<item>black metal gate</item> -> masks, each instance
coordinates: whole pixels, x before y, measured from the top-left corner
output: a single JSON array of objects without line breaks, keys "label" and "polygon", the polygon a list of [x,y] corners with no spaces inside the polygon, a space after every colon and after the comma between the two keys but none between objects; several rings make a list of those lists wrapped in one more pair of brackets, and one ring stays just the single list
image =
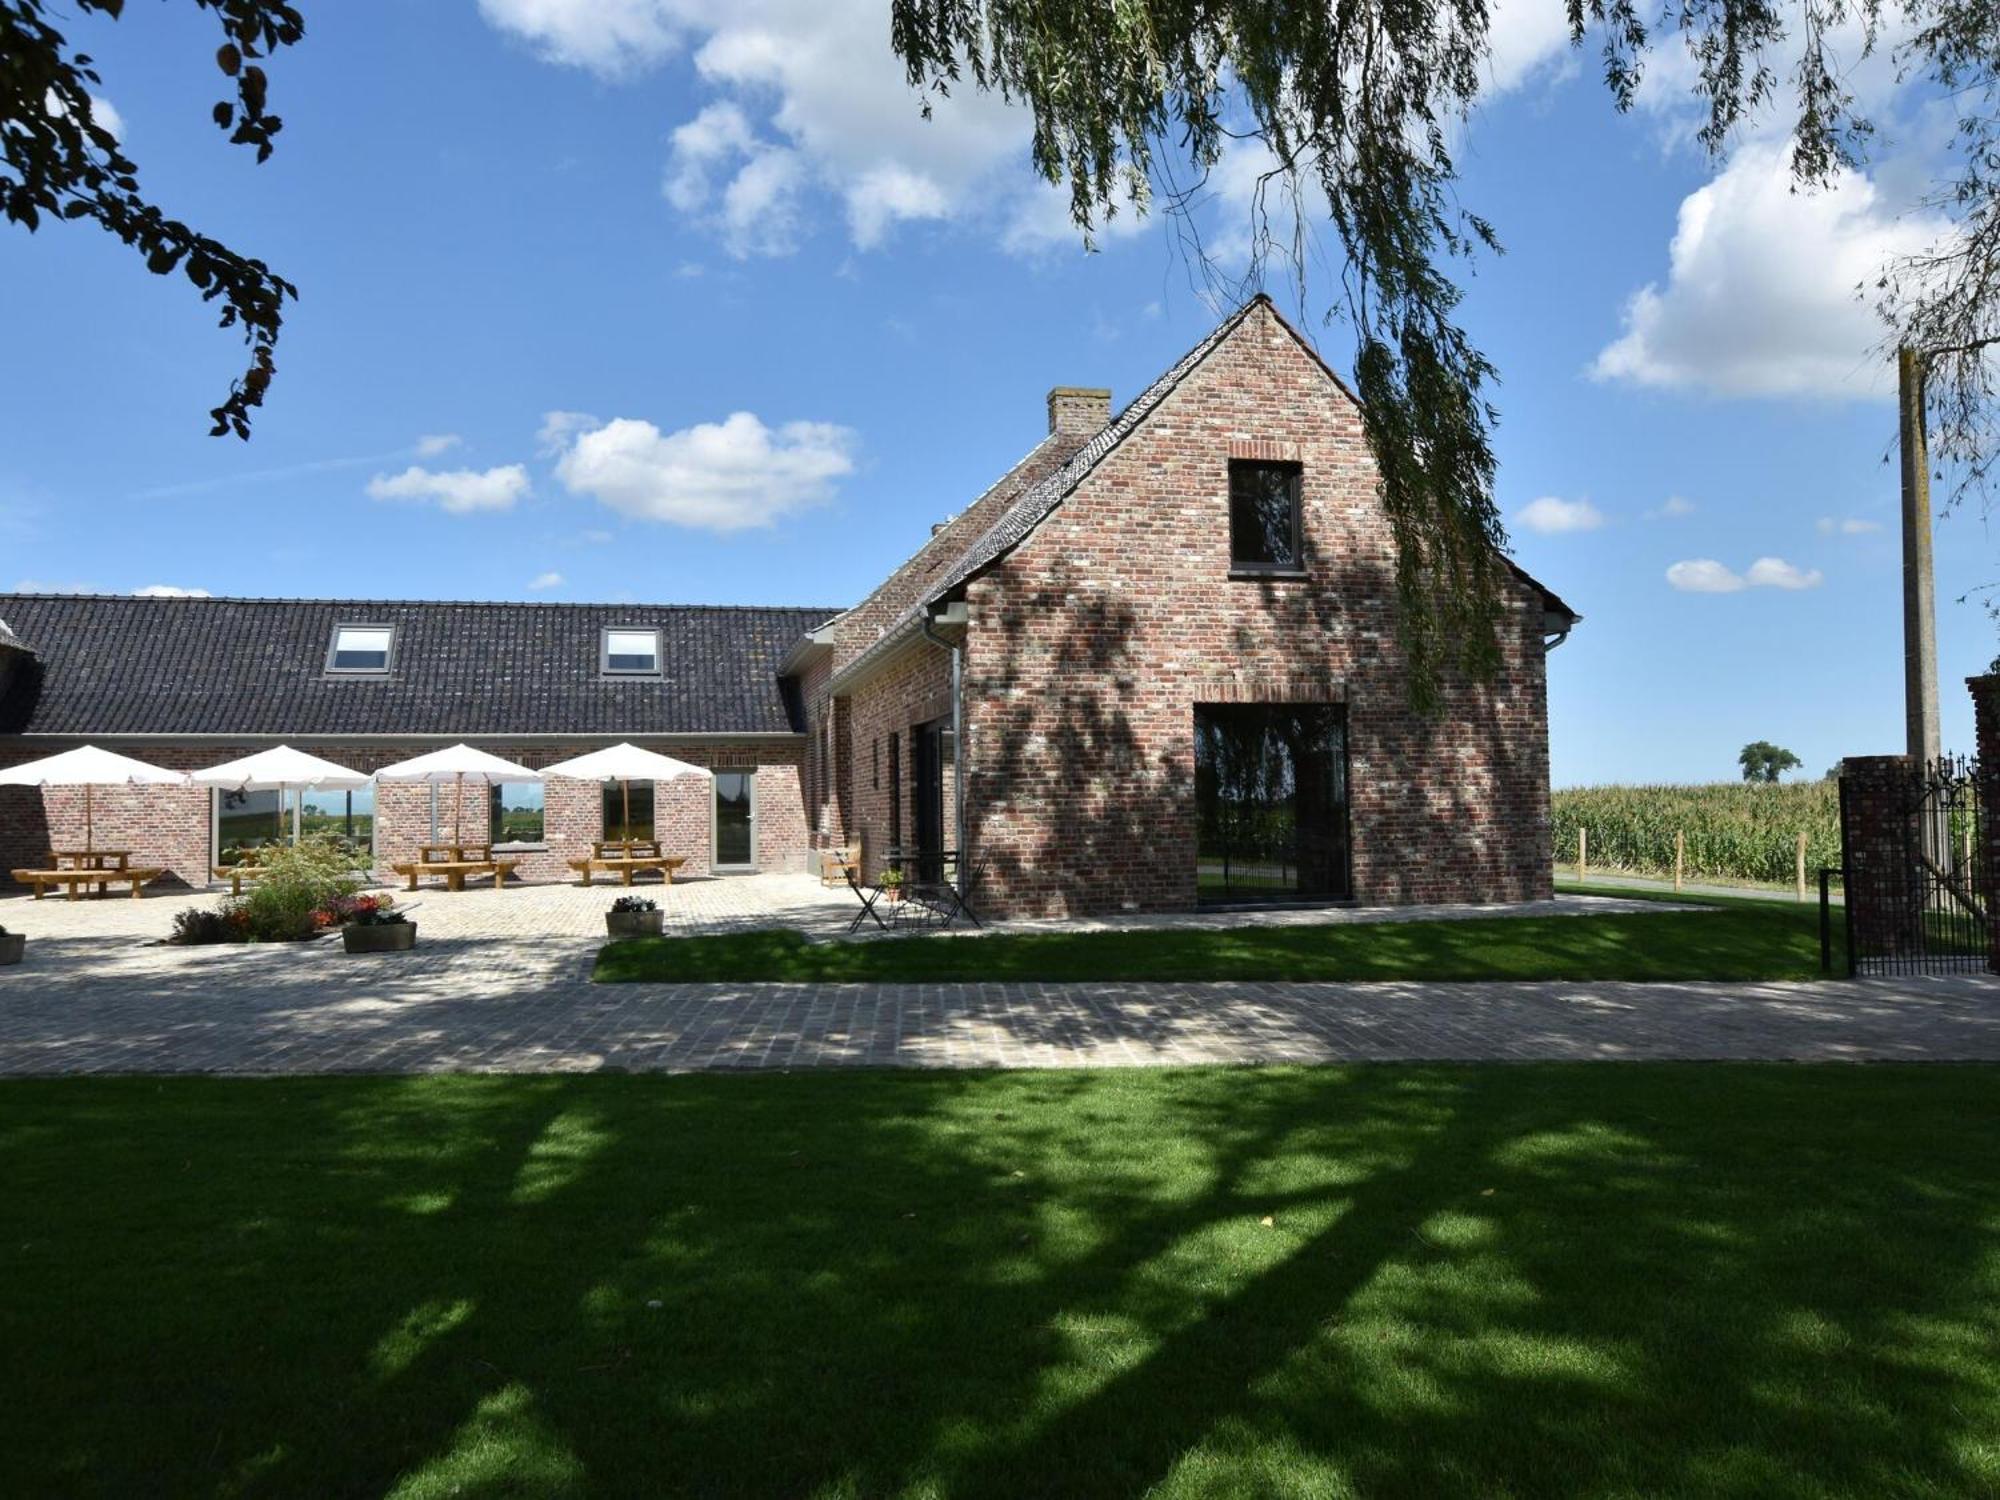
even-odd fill
[{"label": "black metal gate", "polygon": [[1987,966],[1991,939],[1977,764],[1963,757],[1945,757],[1871,792],[1865,807],[1843,777],[1840,802],[1845,880],[1848,972],[1866,975],[1902,975],[1983,972]]}]

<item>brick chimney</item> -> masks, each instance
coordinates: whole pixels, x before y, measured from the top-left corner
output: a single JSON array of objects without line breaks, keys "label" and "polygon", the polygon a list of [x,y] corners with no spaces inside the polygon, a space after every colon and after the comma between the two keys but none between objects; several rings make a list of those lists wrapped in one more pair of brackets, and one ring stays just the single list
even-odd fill
[{"label": "brick chimney", "polygon": [[1111,390],[1104,388],[1058,386],[1050,390],[1047,398],[1050,433],[1064,433],[1088,436],[1095,434],[1108,425],[1111,415]]}]

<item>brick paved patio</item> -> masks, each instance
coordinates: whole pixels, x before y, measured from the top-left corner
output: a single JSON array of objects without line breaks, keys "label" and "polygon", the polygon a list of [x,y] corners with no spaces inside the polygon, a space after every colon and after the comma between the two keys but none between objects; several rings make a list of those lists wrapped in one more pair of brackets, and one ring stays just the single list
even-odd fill
[{"label": "brick paved patio", "polygon": [[[1284,984],[590,985],[588,974],[610,890],[544,889],[422,898],[420,947],[412,954],[349,958],[335,944],[188,949],[143,946],[190,897],[70,903],[0,900],[0,923],[31,933],[29,963],[0,971],[0,1073],[137,1072],[223,1073],[636,1070],[841,1066],[1111,1066],[1270,1061],[1612,1059],[2000,1060],[2000,983],[1983,979],[1811,984]],[[844,924],[852,899],[794,876],[676,886],[667,910],[678,931],[786,923],[825,933]]]}]

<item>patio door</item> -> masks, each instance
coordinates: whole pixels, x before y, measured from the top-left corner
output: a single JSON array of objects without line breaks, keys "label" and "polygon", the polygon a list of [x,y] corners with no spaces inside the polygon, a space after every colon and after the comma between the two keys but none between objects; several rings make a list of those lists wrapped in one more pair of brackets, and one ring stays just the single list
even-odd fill
[{"label": "patio door", "polygon": [[1345,710],[1338,704],[1199,704],[1195,706],[1198,899],[1205,902],[1247,903],[1347,899],[1351,894]]},{"label": "patio door", "polygon": [[915,732],[915,839],[921,867],[918,878],[933,881],[941,877],[939,855],[949,844],[947,809],[948,782],[953,774],[953,738],[950,718],[943,717],[918,726]]},{"label": "patio door", "polygon": [[724,871],[746,871],[755,868],[755,772],[750,770],[721,771],[714,772],[713,868]]}]

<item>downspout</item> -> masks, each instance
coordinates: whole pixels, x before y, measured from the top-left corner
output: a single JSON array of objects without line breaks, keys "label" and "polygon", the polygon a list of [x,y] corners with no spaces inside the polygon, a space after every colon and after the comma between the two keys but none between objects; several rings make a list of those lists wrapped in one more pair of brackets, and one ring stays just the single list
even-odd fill
[{"label": "downspout", "polygon": [[966,841],[966,810],[965,787],[966,747],[964,741],[962,704],[963,642],[948,642],[935,632],[931,616],[927,609],[922,618],[921,626],[924,637],[934,645],[951,653],[951,705],[954,760],[954,828],[958,885],[963,893],[965,879]]}]

